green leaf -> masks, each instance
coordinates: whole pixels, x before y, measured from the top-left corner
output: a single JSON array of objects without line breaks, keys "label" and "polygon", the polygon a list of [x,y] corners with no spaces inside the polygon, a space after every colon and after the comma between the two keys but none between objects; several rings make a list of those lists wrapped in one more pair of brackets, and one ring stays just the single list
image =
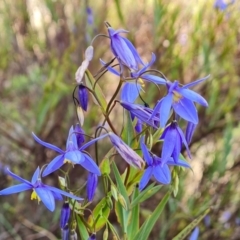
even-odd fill
[{"label": "green leaf", "polygon": [[114,174],[117,184],[118,189],[120,193],[123,197],[127,205],[127,209],[129,209],[130,204],[126,188],[124,185],[123,181],[119,172],[115,163],[113,161],[112,164]]},{"label": "green leaf", "polygon": [[121,240],[117,232],[114,227],[108,220],[109,219],[106,219],[107,223],[113,234],[116,238],[117,240]]},{"label": "green leaf", "polygon": [[109,175],[110,173],[110,165],[108,157],[107,159],[103,159],[100,164],[100,167],[99,165],[102,174],[104,174]]},{"label": "green leaf", "polygon": [[211,208],[209,208],[204,211],[194,220],[186,227],[176,236],[172,239],[175,240],[182,240],[186,238],[189,234],[199,223],[211,210]]},{"label": "green leaf", "polygon": [[162,186],[160,185],[156,185],[158,186],[153,187],[155,183],[153,183],[150,185],[144,190],[133,200],[131,204],[131,208],[133,208],[138,204],[144,201],[152,196],[160,190]]},{"label": "green leaf", "polygon": [[89,235],[85,225],[82,220],[81,217],[76,214],[76,218],[79,232],[80,236],[82,240],[88,239]]},{"label": "green leaf", "polygon": [[130,147],[131,146],[133,145],[132,140],[134,139],[135,135],[135,133],[132,120],[129,112],[125,110],[124,113],[124,123],[125,121],[127,122],[123,125],[126,126],[123,130],[122,137],[123,141],[127,143]]},{"label": "green leaf", "polygon": [[134,240],[144,240],[148,239],[149,235],[153,228],[156,222],[159,218],[165,206],[169,199],[171,192],[170,190],[163,198],[154,211],[151,215],[144,223],[141,227],[140,229],[133,239]]},{"label": "green leaf", "polygon": [[[93,95],[94,102],[98,105],[100,105],[103,109],[105,111],[107,107],[107,103],[104,95],[99,85],[98,84],[97,82],[95,88],[95,90],[94,91],[97,97],[97,99],[96,100],[94,96]],[[89,70],[86,70],[85,77],[87,87],[88,87],[93,90],[93,88],[95,81],[94,77],[92,75]]]},{"label": "green leaf", "polygon": [[104,227],[106,223],[106,219],[107,219],[110,213],[110,208],[108,207],[107,200],[106,198],[103,198],[96,206],[93,211],[93,214],[89,216],[88,221],[89,225],[92,226],[95,231],[99,231],[102,227]]},{"label": "green leaf", "polygon": [[[132,239],[134,235],[139,229],[139,214],[140,208],[139,204],[136,204],[135,207],[133,207],[131,212],[130,219],[128,219],[128,223],[129,223],[128,227],[127,232],[128,239]],[[134,199],[133,200],[137,198],[139,194],[139,192],[138,188],[135,188],[132,199]]]}]

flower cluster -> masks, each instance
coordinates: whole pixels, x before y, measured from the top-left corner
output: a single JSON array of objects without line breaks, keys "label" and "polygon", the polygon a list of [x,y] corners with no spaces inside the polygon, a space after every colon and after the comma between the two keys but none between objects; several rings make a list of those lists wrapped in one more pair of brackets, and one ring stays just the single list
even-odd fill
[{"label": "flower cluster", "polygon": [[[73,95],[74,104],[77,105],[77,112],[81,111],[79,123],[70,127],[65,150],[42,140],[33,133],[33,137],[37,143],[57,153],[47,166],[36,170],[30,182],[20,177],[8,170],[9,175],[22,183],[0,191],[0,195],[6,195],[32,189],[31,199],[36,199],[43,202],[46,207],[52,212],[55,208],[55,199],[64,201],[61,213],[60,226],[62,230],[63,239],[69,239],[69,234],[76,235],[74,220],[76,221],[74,213],[84,210],[94,199],[100,175],[103,182],[106,204],[110,209],[112,205],[111,197],[117,199],[123,207],[127,209],[127,202],[119,192],[109,194],[109,183],[112,189],[116,189],[110,175],[107,167],[100,167],[97,151],[94,159],[86,150],[90,146],[107,137],[112,145],[111,153],[106,155],[104,160],[108,159],[111,165],[112,158],[116,155],[125,160],[128,171],[134,167],[140,177],[134,184],[141,191],[145,188],[152,177],[160,184],[171,184],[174,166],[189,168],[189,163],[182,158],[181,152],[183,145],[189,158],[191,158],[189,147],[193,134],[199,120],[195,102],[207,108],[208,102],[199,94],[190,89],[205,81],[208,77],[183,85],[178,81],[170,81],[156,69],[149,69],[156,60],[156,56],[152,52],[152,57],[149,63],[145,63],[132,43],[121,34],[129,32],[121,29],[115,30],[106,22],[108,33],[107,37],[110,41],[110,49],[115,58],[108,62],[100,60],[103,66],[96,76],[101,76],[90,84],[86,74],[87,69],[93,56],[93,46],[89,46],[85,53],[85,59],[77,71],[76,76],[77,85],[74,90]],[[68,164],[68,169],[65,173],[65,177],[70,177],[70,172],[73,167],[81,167],[86,170],[88,175],[85,186],[80,187],[80,193],[85,187],[86,193],[85,205],[81,205],[77,202],[84,199],[71,193],[68,182],[64,181],[63,187],[65,191],[51,186],[45,185],[41,179],[60,169],[64,164]],[[83,127],[84,112],[89,112],[89,91],[100,108],[104,117],[104,123],[96,128],[95,135],[91,140],[85,143],[86,137]],[[105,107],[101,101],[98,81],[107,71],[119,77],[119,83],[116,91]],[[117,103],[129,115],[128,126],[132,124],[134,130],[131,134],[123,124],[128,140],[128,145],[119,128],[120,121],[114,124],[109,117]],[[166,91],[166,95],[151,106],[147,104],[143,97],[145,83],[162,86]],[[90,228],[88,219],[88,232],[91,233],[89,239],[96,239],[96,230],[97,220]],[[151,149],[157,142],[161,144],[161,151],[155,152]],[[186,132],[182,131],[181,127],[186,121]],[[100,134],[103,129],[107,131],[105,135]],[[110,130],[105,128],[105,122],[107,122]],[[129,171],[124,183],[128,182]],[[77,97],[74,96],[77,89]],[[120,95],[120,100],[116,97]]]}]

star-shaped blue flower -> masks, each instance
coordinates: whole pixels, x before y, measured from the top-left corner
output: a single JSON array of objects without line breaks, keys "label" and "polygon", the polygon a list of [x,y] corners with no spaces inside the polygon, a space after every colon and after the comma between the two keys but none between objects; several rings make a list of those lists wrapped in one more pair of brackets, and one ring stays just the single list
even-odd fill
[{"label": "star-shaped blue flower", "polygon": [[28,190],[33,190],[31,197],[31,200],[36,199],[40,202],[41,200],[45,206],[51,211],[54,211],[55,207],[55,199],[59,200],[63,200],[62,195],[77,200],[83,200],[82,198],[78,197],[54,187],[43,184],[40,177],[40,171],[39,166],[34,173],[31,182],[20,177],[13,173],[9,170],[7,170],[7,173],[15,179],[23,183],[13,186],[9,187],[1,191],[0,190],[0,195],[7,195],[17,193]]},{"label": "star-shaped blue flower", "polygon": [[108,134],[103,135],[97,138],[90,141],[79,148],[77,138],[73,126],[69,129],[69,133],[66,145],[66,151],[62,150],[56,146],[53,145],[45,142],[40,139],[33,133],[33,136],[36,141],[42,145],[59,153],[60,155],[56,156],[47,166],[43,172],[42,176],[45,176],[53,172],[62,167],[63,164],[66,163],[79,164],[88,171],[95,174],[99,176],[101,175],[101,173],[97,165],[96,164],[89,155],[82,151],[92,144],[97,141],[107,136]]},{"label": "star-shaped blue flower", "polygon": [[128,39],[121,36],[120,37],[120,33],[127,33],[128,31],[122,29],[116,30],[115,30],[107,25],[108,29],[109,36],[111,41],[111,49],[113,53],[118,60],[121,66],[121,64],[122,64],[134,70],[138,70],[138,66],[139,64],[144,65],[144,64],[139,55],[137,51],[133,45]]},{"label": "star-shaped blue flower", "polygon": [[160,127],[163,128],[167,122],[172,108],[179,116],[187,121],[191,122],[194,124],[198,124],[198,116],[196,108],[193,102],[196,102],[205,107],[208,107],[208,103],[202,96],[195,92],[187,88],[192,87],[206,80],[209,76],[198,80],[191,83],[187,84],[182,87],[179,86],[179,82],[177,81],[172,82],[168,81],[166,87],[167,85],[168,94],[159,101],[156,105],[153,112],[152,117],[159,113],[160,117]]},{"label": "star-shaped blue flower", "polygon": [[162,159],[155,155],[150,153],[147,147],[144,143],[144,138],[142,137],[140,141],[140,145],[143,153],[143,157],[147,164],[147,167],[140,181],[139,186],[139,191],[143,190],[149,181],[152,175],[153,175],[156,180],[160,183],[165,184],[169,184],[171,181],[171,173],[168,165],[174,165],[178,166],[189,167],[189,164],[179,159],[177,163],[170,157],[171,158],[168,158],[166,162],[163,162]]},{"label": "star-shaped blue flower", "polygon": [[166,127],[160,139],[162,139],[164,140],[162,150],[161,159],[162,157],[162,162],[166,163],[171,156],[176,163],[177,163],[179,159],[182,146],[182,144],[184,144],[188,153],[188,156],[191,158],[190,150],[189,150],[187,141],[186,140],[184,134],[181,129],[178,125],[176,121],[173,121],[170,125]]}]

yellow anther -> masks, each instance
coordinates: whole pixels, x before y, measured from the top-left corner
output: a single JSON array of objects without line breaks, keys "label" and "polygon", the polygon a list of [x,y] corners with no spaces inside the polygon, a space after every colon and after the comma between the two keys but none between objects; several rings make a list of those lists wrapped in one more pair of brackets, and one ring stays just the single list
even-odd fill
[{"label": "yellow anther", "polygon": [[179,102],[182,97],[183,96],[179,93],[175,91],[173,91],[173,101],[175,102]]},{"label": "yellow anther", "polygon": [[71,163],[72,165],[72,162],[70,160],[66,159],[64,159],[64,164],[67,163]]},{"label": "yellow anther", "polygon": [[41,200],[40,198],[35,191],[34,189],[31,195],[31,200],[35,200],[34,199],[38,200],[38,204]]},{"label": "yellow anther", "polygon": [[145,87],[145,84],[142,78],[140,78],[139,77],[138,82],[142,87]]}]

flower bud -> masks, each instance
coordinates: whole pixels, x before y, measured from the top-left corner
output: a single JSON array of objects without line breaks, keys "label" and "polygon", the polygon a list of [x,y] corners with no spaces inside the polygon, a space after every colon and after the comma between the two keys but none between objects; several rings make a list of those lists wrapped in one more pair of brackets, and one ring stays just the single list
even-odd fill
[{"label": "flower bud", "polygon": [[83,110],[86,111],[87,111],[88,103],[88,92],[87,88],[83,85],[79,85],[78,90],[79,103]]},{"label": "flower bud", "polygon": [[66,201],[63,205],[62,209],[61,209],[60,224],[61,228],[63,229],[65,227],[69,220],[70,216],[70,212],[69,203],[67,202]]},{"label": "flower bud", "polygon": [[96,234],[94,233],[87,239],[90,240],[96,240]]},{"label": "flower bud", "polygon": [[77,106],[77,114],[80,125],[83,126],[84,122],[84,116],[83,111],[81,107]]},{"label": "flower bud", "polygon": [[84,135],[85,133],[83,129],[78,125],[80,124],[77,124],[74,129],[76,136],[77,140],[77,144],[79,148],[82,146],[85,140],[85,135]]},{"label": "flower bud", "polygon": [[69,240],[78,240],[77,234],[75,230],[71,230],[70,236]]},{"label": "flower bud", "polygon": [[108,227],[106,225],[106,227],[103,234],[103,240],[107,240],[108,238]]},{"label": "flower bud", "polygon": [[127,204],[123,196],[122,196],[119,192],[118,197],[119,202],[126,211],[128,209]]}]

